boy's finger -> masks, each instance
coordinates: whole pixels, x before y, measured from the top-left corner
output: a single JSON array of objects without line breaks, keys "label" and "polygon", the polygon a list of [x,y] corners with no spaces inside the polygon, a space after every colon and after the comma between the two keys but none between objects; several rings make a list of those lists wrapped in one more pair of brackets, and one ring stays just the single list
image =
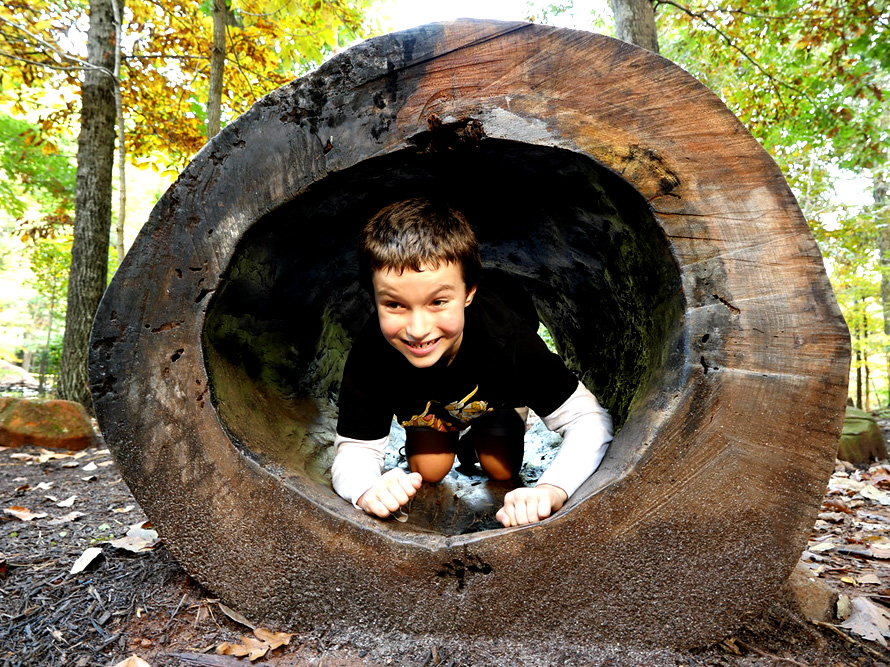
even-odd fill
[{"label": "boy's finger", "polygon": [[391,513],[381,501],[377,499],[373,499],[368,502],[366,511],[371,514],[380,518],[387,518]]},{"label": "boy's finger", "polygon": [[380,500],[388,511],[380,516],[387,516],[391,513],[394,512],[407,502],[407,496],[402,503],[392,492],[387,491],[382,493]]},{"label": "boy's finger", "polygon": [[411,475],[407,475],[398,479],[400,488],[407,496],[409,498],[414,496],[419,488],[420,484],[416,484],[412,476],[416,474],[419,479],[420,477],[419,473],[412,473]]},{"label": "boy's finger", "polygon": [[390,494],[395,502],[397,502],[399,507],[400,507],[408,503],[410,497],[414,492],[413,487],[411,487],[411,494],[410,494],[400,486],[395,486],[391,489],[389,489]]},{"label": "boy's finger", "polygon": [[537,514],[538,520],[546,518],[551,515],[551,502],[548,496],[544,496],[539,499],[537,507]]},{"label": "boy's finger", "polygon": [[513,504],[513,510],[511,513],[511,518],[514,522],[514,525],[523,525],[529,522],[526,508],[526,504],[523,500],[519,500]]}]

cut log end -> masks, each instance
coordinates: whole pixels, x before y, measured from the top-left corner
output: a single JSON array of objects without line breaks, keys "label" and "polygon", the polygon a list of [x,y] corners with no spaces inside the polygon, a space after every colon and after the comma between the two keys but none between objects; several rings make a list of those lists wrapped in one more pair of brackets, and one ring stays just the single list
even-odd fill
[{"label": "cut log end", "polygon": [[[91,377],[97,416],[128,485],[189,573],[253,618],[335,631],[450,636],[463,645],[514,636],[543,647],[551,638],[552,618],[571,619],[560,626],[561,641],[692,645],[713,641],[766,604],[786,580],[804,545],[833,464],[846,396],[849,340],[812,236],[778,168],[717,99],[684,72],[651,53],[600,36],[537,26],[460,20],[369,40],[266,98],[211,141],[159,203],[107,291],[92,334]],[[390,201],[417,195],[443,197],[465,212],[477,230],[489,274],[511,280],[529,292],[566,361],[606,404],[621,428],[601,468],[556,516],[532,527],[497,531],[484,522],[498,493],[467,511],[432,494],[406,525],[368,518],[334,495],[327,478],[335,413],[331,407],[345,356],[371,306],[358,284],[353,243],[364,220]]]}]

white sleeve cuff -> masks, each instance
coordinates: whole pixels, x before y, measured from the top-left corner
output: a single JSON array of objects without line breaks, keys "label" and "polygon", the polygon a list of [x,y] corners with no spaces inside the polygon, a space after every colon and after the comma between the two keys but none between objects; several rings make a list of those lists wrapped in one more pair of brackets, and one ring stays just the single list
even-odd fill
[{"label": "white sleeve cuff", "polygon": [[356,501],[381,477],[384,460],[384,451],[388,441],[388,436],[370,441],[347,438],[337,434],[334,442],[335,456],[331,470],[333,487],[336,493],[359,509]]},{"label": "white sleeve cuff", "polygon": [[558,409],[541,419],[549,429],[558,433],[563,437],[563,442],[556,456],[551,464],[538,480],[537,484],[550,484],[563,489],[569,497],[590,477],[600,464],[613,437],[611,417],[587,388],[579,382],[578,388]]}]

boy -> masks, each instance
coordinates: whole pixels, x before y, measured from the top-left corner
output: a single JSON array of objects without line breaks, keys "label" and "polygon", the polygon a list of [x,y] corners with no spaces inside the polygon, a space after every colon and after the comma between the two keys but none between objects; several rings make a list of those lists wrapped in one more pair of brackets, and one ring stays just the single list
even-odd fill
[{"label": "boy", "polygon": [[[347,359],[341,387],[332,479],[335,492],[369,514],[385,519],[410,501],[423,482],[437,483],[449,473],[456,455],[462,464],[478,463],[491,478],[504,481],[516,478],[522,465],[525,425],[515,408],[527,405],[541,416],[546,426],[564,436],[560,451],[534,487],[509,491],[496,517],[505,527],[534,523],[551,515],[597,468],[612,437],[611,417],[538,336],[534,329],[479,283],[481,264],[476,238],[466,219],[457,211],[425,199],[411,199],[390,205],[376,214],[363,229],[360,252],[361,279],[369,281],[377,313],[361,331]],[[411,474],[396,468],[381,474],[393,413],[406,430],[405,450]]]}]

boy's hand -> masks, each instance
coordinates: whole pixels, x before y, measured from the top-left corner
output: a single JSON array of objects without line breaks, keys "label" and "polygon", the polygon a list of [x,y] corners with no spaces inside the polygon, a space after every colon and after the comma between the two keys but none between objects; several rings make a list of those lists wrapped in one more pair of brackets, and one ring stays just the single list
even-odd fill
[{"label": "boy's hand", "polygon": [[547,484],[542,484],[538,486],[529,488],[523,487],[515,489],[507,493],[504,499],[504,506],[497,512],[496,517],[505,527],[524,525],[537,522],[549,516],[555,511],[561,508],[568,498],[565,491],[559,487]]},{"label": "boy's hand", "polygon": [[360,496],[356,504],[369,514],[382,518],[386,518],[408,503],[409,499],[413,497],[421,486],[422,480],[420,473],[414,473],[406,474],[401,468],[394,468],[383,474],[374,486]]}]

